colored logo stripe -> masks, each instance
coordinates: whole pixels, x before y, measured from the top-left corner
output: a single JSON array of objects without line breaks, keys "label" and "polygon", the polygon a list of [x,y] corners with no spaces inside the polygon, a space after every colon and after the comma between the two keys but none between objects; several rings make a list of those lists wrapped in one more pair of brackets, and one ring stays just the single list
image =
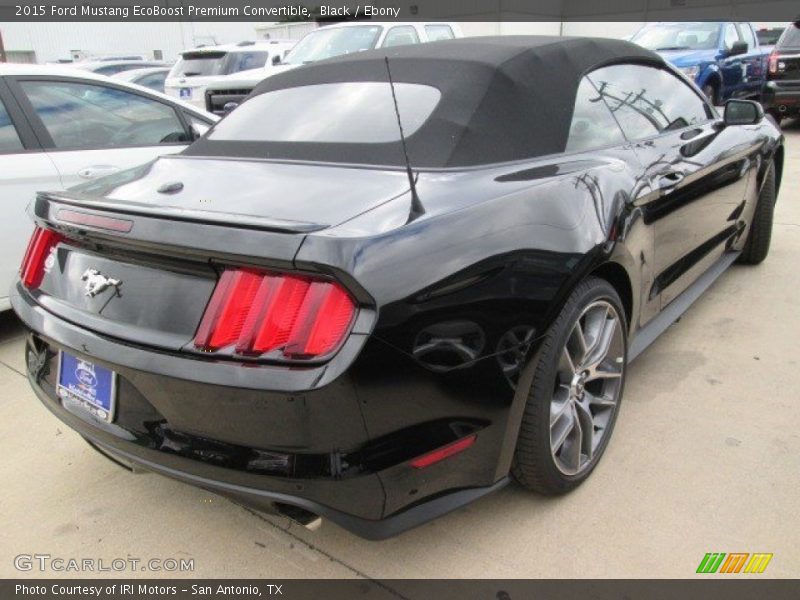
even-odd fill
[{"label": "colored logo stripe", "polygon": [[726,574],[739,573],[763,573],[773,557],[773,553],[756,553],[752,554],[746,553],[706,553],[696,570],[697,573],[709,574],[718,573]]},{"label": "colored logo stripe", "polygon": [[722,573],[739,573],[744,565],[749,555],[748,553],[730,553],[725,561],[722,565],[720,571]]},{"label": "colored logo stripe", "polygon": [[757,553],[751,555],[751,558],[744,571],[746,573],[763,573],[773,556],[773,553]]},{"label": "colored logo stripe", "polygon": [[716,573],[725,556],[725,553],[706,553],[696,571],[698,573]]}]

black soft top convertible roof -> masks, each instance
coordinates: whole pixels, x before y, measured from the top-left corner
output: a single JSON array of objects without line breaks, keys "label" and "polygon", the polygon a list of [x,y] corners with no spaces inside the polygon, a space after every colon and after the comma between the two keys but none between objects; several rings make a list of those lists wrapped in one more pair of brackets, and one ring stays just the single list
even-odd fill
[{"label": "black soft top convertible roof", "polygon": [[[407,139],[410,162],[414,168],[462,167],[525,159],[565,150],[577,89],[583,76],[596,68],[619,62],[635,62],[656,65],[665,64],[659,56],[634,44],[620,40],[539,36],[502,36],[460,39],[362,52],[318,62],[269,77],[256,86],[251,97],[287,88],[328,83],[371,81],[388,82],[384,57],[388,57],[394,82],[430,85],[439,89],[442,97],[427,121]],[[206,137],[193,144],[185,153],[203,156],[233,156],[401,166],[404,162],[401,143],[303,143],[297,142],[214,140]]]}]

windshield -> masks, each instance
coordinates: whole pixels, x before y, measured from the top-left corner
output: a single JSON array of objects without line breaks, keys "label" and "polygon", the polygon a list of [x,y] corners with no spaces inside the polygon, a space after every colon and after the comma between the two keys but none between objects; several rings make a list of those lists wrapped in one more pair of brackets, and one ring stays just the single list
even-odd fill
[{"label": "windshield", "polygon": [[720,23],[711,23],[695,22],[693,23],[663,23],[646,27],[638,32],[631,41],[647,49],[655,51],[717,49],[720,32]]},{"label": "windshield", "polygon": [[800,28],[797,23],[794,23],[787,27],[777,45],[781,48],[796,48],[800,47]]},{"label": "windshield", "polygon": [[207,51],[205,52],[187,52],[179,59],[170,72],[169,77],[188,77],[205,76],[228,75],[242,71],[264,67],[269,57],[269,52],[265,51],[230,52],[220,51]]},{"label": "windshield", "polygon": [[283,62],[285,64],[299,65],[337,56],[367,50],[374,48],[383,27],[366,25],[353,27],[338,27],[322,28],[306,35],[287,55]]}]

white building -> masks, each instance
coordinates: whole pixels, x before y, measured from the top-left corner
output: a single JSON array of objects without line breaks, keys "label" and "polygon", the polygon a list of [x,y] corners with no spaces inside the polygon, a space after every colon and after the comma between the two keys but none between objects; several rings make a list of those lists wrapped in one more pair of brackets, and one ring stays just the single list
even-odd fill
[{"label": "white building", "polygon": [[[313,22],[268,23],[236,22],[132,22],[74,22],[52,23],[12,22],[0,23],[0,33],[9,62],[35,62],[42,63],[108,55],[133,54],[170,61],[175,60],[179,52],[201,45],[209,45],[259,39],[299,39],[319,25]],[[644,13],[618,13],[610,16],[608,22],[586,22],[575,19],[571,20],[483,22],[479,21],[457,22],[465,36],[526,34],[591,36],[624,38],[636,32],[646,20],[668,19],[668,15],[654,10]],[[548,15],[526,15],[527,18],[553,19]],[[643,18],[636,21],[611,21],[615,18]],[[505,12],[505,17],[510,18],[520,15]]]},{"label": "white building", "polygon": [[0,22],[0,32],[9,62],[31,62],[42,63],[95,56],[126,54],[142,54],[151,59],[175,60],[179,52],[203,44],[228,43],[256,39],[255,23],[243,22],[45,22]]}]

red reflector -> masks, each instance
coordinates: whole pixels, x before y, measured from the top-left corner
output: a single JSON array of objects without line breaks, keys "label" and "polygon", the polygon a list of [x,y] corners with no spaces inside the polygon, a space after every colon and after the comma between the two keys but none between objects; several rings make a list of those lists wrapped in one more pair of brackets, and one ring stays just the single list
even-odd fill
[{"label": "red reflector", "polygon": [[224,271],[210,301],[197,332],[194,343],[196,347],[208,351],[215,351],[234,344],[236,354],[259,355],[281,349],[283,356],[291,358],[313,358],[329,354],[339,345],[346,335],[355,313],[355,306],[348,293],[336,283],[299,276],[270,273],[241,269]]},{"label": "red reflector", "polygon": [[417,458],[409,462],[413,468],[422,469],[439,462],[463,451],[472,446],[476,440],[478,434],[472,434]]},{"label": "red reflector", "polygon": [[65,238],[59,234],[51,230],[36,226],[30,240],[20,268],[20,273],[23,285],[30,289],[38,288],[41,283],[45,273],[46,262],[51,252],[59,242],[63,241]]},{"label": "red reflector", "polygon": [[81,225],[118,232],[127,233],[131,231],[133,224],[130,220],[114,218],[100,215],[85,213],[68,209],[60,209],[57,214],[58,219],[63,222],[77,225]]}]

